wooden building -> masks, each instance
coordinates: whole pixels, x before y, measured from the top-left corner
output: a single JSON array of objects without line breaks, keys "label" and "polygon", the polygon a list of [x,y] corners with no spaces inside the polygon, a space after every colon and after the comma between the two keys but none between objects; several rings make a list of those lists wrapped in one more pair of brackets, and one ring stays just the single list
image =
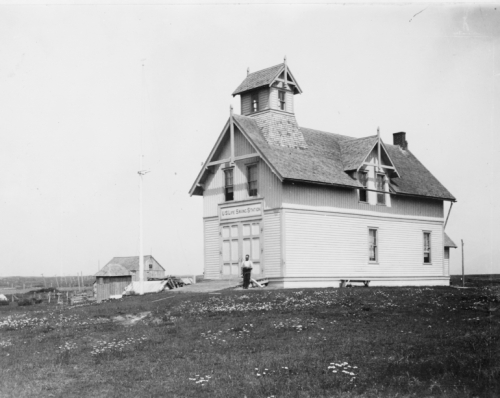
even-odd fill
[{"label": "wooden building", "polygon": [[[133,281],[139,281],[139,256],[133,256],[131,257],[115,257],[102,268],[99,272],[95,274],[96,280],[96,296],[98,302],[108,299],[112,296],[117,295],[121,295],[126,287]],[[144,256],[144,282],[151,278],[161,278],[165,277],[165,270],[151,255]]]},{"label": "wooden building", "polygon": [[189,194],[203,196],[204,250],[204,270],[206,279],[239,278],[239,262],[248,253],[254,264],[254,275],[268,278],[270,283],[284,287],[316,287],[339,286],[342,280],[351,279],[371,280],[370,285],[398,286],[403,285],[449,285],[449,265],[445,260],[444,201],[456,201],[453,196],[410,151],[405,132],[394,133],[393,145],[382,141],[379,134],[358,138],[300,127],[295,118],[294,95],[303,93],[286,62],[248,75],[233,94],[241,97],[241,116],[232,112],[191,189]]}]

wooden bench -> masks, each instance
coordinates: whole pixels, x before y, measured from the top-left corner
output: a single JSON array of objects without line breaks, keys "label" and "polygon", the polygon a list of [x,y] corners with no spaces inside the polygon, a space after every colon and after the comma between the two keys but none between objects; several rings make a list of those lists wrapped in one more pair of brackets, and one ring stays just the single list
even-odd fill
[{"label": "wooden bench", "polygon": [[363,283],[365,287],[369,287],[370,280],[366,280],[350,279],[341,279],[341,287],[346,287],[348,284],[353,283]]}]

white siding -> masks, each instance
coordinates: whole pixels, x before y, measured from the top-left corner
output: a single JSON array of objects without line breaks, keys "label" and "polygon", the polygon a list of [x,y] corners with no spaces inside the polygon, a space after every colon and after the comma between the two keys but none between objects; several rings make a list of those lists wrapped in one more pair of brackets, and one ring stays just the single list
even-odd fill
[{"label": "white siding", "polygon": [[374,205],[359,202],[357,190],[344,188],[323,186],[319,185],[294,183],[296,184],[283,184],[283,203],[291,205],[299,205],[312,206],[319,210],[329,210],[333,208],[350,209],[383,213],[405,215],[431,217],[442,218],[444,214],[443,205],[443,201],[439,200],[391,195],[391,207],[386,206]]},{"label": "white siding", "polygon": [[[253,157],[244,160],[236,161],[233,173],[234,195],[234,201],[250,199],[248,195],[247,180],[247,164],[258,162],[258,196],[264,198],[264,209],[271,209],[280,207],[282,202],[282,185],[280,181],[263,160],[258,157]],[[203,195],[204,211],[204,217],[211,217],[218,216],[218,204],[225,202],[224,193],[224,169],[229,165],[225,163],[210,167],[214,174],[209,174],[204,182],[205,187]],[[242,133],[235,129],[235,156],[239,156],[256,152],[252,145],[245,138]],[[221,142],[222,148],[219,149],[219,159],[224,159],[230,156],[229,139]]]},{"label": "white siding", "polygon": [[264,216],[264,273],[265,277],[277,277],[281,276],[281,237],[280,233],[281,215],[277,210],[273,212],[266,212]]},{"label": "white siding", "polygon": [[[359,216],[287,210],[286,217],[286,277],[313,276],[337,277],[417,276],[443,276],[442,223],[434,222]],[[368,227],[378,228],[379,249],[378,253],[379,259],[378,264],[368,264]],[[432,232],[432,264],[423,264],[423,230]]]},{"label": "white siding", "polygon": [[207,279],[220,279],[220,266],[219,243],[219,225],[218,218],[204,219],[204,277]]},{"label": "white siding", "polygon": [[248,154],[255,153],[257,152],[254,148],[238,129],[235,129],[234,134],[235,156],[247,155]]},{"label": "white siding", "polygon": [[294,106],[293,108],[294,102],[293,104],[294,97],[293,93],[289,91],[287,91],[286,94],[286,111],[292,113],[294,112]]},{"label": "white siding", "polygon": [[[270,108],[273,109],[279,110],[280,109],[278,93],[278,89],[274,87],[270,89],[270,93],[269,97],[270,101]],[[292,92],[290,91],[286,91],[286,97],[285,95],[286,103],[286,111],[292,113],[294,112],[294,105],[293,107],[294,96]]]},{"label": "white siding", "polygon": [[269,90],[270,89],[266,88],[259,91],[259,111],[268,109],[269,107]]},{"label": "white siding", "polygon": [[[249,92],[241,95],[241,115],[250,115],[252,112],[251,95],[253,93]],[[265,110],[269,108],[269,88],[263,88],[258,91],[259,111]]]},{"label": "white siding", "polygon": [[250,93],[246,93],[241,95],[241,114],[243,115],[247,115],[251,113],[251,95]]}]

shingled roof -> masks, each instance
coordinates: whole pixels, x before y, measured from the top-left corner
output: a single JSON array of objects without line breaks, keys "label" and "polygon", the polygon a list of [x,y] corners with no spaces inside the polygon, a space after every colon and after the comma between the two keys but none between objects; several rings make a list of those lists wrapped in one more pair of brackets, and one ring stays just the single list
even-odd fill
[{"label": "shingled roof", "polygon": [[[307,149],[296,149],[272,145],[267,142],[255,120],[251,117],[239,115],[233,115],[235,121],[238,126],[271,167],[282,180],[298,180],[306,182],[337,185],[354,188],[361,187],[358,181],[345,172],[354,165],[359,165],[373,147],[377,137],[365,137],[360,139],[307,128],[300,128],[308,147]],[[400,176],[391,180],[391,187],[396,193],[455,201],[454,197],[425,167],[408,149],[404,150],[398,146],[383,144]]]},{"label": "shingled roof", "polygon": [[343,158],[344,168],[345,171],[353,170],[357,170],[362,163],[373,148],[378,140],[377,136],[371,136],[355,139],[347,140],[341,143],[341,149]]},{"label": "shingled roof", "polygon": [[450,237],[445,233],[444,234],[444,247],[450,247],[457,248],[456,244],[452,241]]},{"label": "shingled roof", "polygon": [[282,63],[277,65],[261,70],[249,74],[246,78],[238,87],[233,93],[232,95],[235,96],[243,92],[271,84],[274,80],[284,68],[284,63]]},{"label": "shingled roof", "polygon": [[[115,257],[106,264],[95,276],[116,276],[131,275],[131,271],[139,271],[139,256],[132,256],[130,257]],[[144,255],[144,263],[147,264],[152,260],[162,268],[164,268],[150,255]]]}]

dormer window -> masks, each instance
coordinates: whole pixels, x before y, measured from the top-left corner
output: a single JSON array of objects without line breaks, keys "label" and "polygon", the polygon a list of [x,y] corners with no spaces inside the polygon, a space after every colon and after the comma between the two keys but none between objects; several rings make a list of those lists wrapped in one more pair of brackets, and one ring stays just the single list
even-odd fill
[{"label": "dormer window", "polygon": [[286,95],[285,91],[278,91],[279,107],[280,110],[285,110],[286,108]]},{"label": "dormer window", "polygon": [[362,185],[364,189],[360,189],[359,192],[359,200],[362,202],[366,202],[368,201],[367,196],[367,191],[368,179],[368,175],[367,171],[359,171],[358,174],[359,181],[361,185]]},{"label": "dormer window", "polygon": [[251,94],[251,109],[252,113],[258,112],[259,110],[259,97],[258,92],[256,92]]},{"label": "dormer window", "polygon": [[384,191],[384,178],[385,178],[384,174],[377,174],[376,177],[376,182],[377,198],[377,204],[383,205],[387,204],[385,202],[385,193],[379,191]]}]

